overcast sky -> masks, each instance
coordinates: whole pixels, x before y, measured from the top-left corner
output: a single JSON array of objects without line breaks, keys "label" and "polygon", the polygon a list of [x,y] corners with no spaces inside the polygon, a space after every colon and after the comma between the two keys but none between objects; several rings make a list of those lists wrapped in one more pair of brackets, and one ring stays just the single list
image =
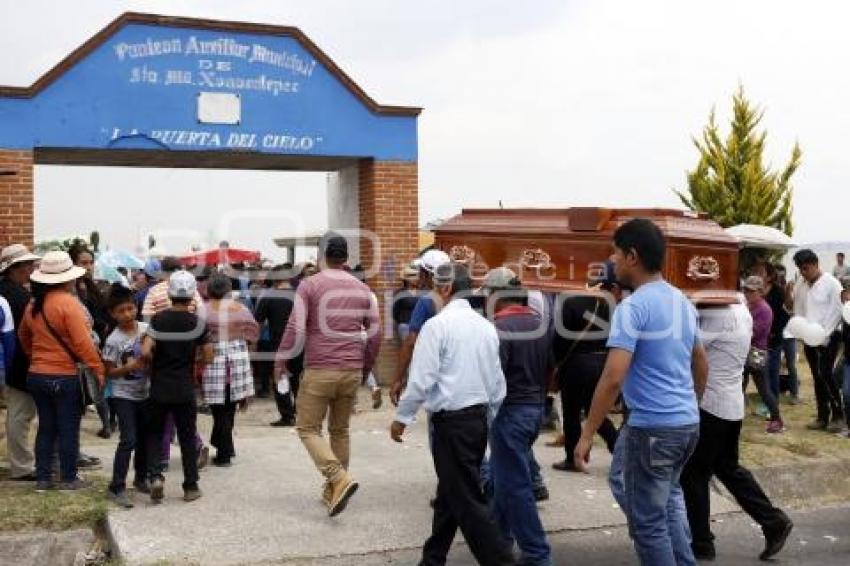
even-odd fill
[{"label": "overcast sky", "polygon": [[[846,30],[850,8],[846,2],[762,0],[661,1],[539,0],[521,3],[506,0],[402,2],[394,0],[326,1],[140,1],[92,0],[73,2],[0,0],[0,85],[28,85],[121,12],[128,10],[299,26],[379,103],[424,106],[419,124],[421,221],[454,215],[464,206],[572,206],[680,206],[671,189],[682,187],[698,156],[689,139],[701,130],[713,105],[725,122],[733,90],[742,82],[750,98],[765,107],[769,161],[783,166],[796,139],[803,146],[803,165],[794,179],[798,241],[848,240],[850,96],[850,35]],[[150,229],[180,229],[190,239],[214,241],[222,212],[236,203],[259,199],[267,209],[289,209],[303,216],[306,229],[325,228],[325,175],[262,172],[136,170],[38,166],[36,173],[36,239],[99,228],[104,239],[116,247],[131,247]],[[239,227],[230,237],[232,244],[271,250],[270,238],[289,229],[272,220]],[[174,211],[162,210],[167,198],[175,199]]]}]

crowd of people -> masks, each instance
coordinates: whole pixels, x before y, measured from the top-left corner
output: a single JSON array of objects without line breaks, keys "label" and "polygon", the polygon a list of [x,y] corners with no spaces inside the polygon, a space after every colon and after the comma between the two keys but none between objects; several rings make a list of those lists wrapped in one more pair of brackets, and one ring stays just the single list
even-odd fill
[{"label": "crowd of people", "polygon": [[[805,355],[813,375],[817,414],[809,428],[847,435],[850,418],[850,358],[835,368],[839,350],[850,352],[850,323],[841,321],[843,305],[850,297],[850,277],[841,260],[834,274],[824,273],[811,249],[795,253],[800,279],[786,282],[783,266],[758,262],[742,280],[739,304],[695,304],[662,278],[666,240],[653,222],[636,218],[620,227],[614,235],[613,256],[588,276],[587,292],[562,296],[525,289],[519,276],[506,267],[494,268],[476,285],[468,268],[437,249],[427,251],[403,270],[391,311],[400,352],[388,395],[396,410],[389,436],[399,443],[423,408],[438,482],[431,536],[423,547],[422,564],[443,564],[458,528],[481,564],[516,564],[541,564],[554,563],[536,502],[549,497],[533,450],[556,392],[562,397],[564,458],[553,466],[558,472],[586,472],[596,433],[613,455],[609,476],[611,491],[626,516],[639,560],[646,565],[689,564],[716,556],[709,518],[709,482],[715,475],[765,532],[764,559],[779,553],[793,526],[787,515],[772,504],[751,473],[740,464],[738,446],[746,410],[744,393],[751,378],[764,405],[767,434],[785,431],[779,400],[786,389],[791,403],[799,402],[796,355],[795,317],[821,329],[817,339],[805,337]],[[82,247],[36,256],[20,243],[5,247],[0,255],[0,357],[7,408],[7,438],[11,480],[35,481],[37,490],[88,488],[78,470],[100,463],[80,451],[80,422],[89,400],[96,405],[104,439],[119,431],[108,495],[118,506],[134,506],[126,482],[132,458],[135,490],[161,502],[174,434],[181,449],[184,500],[200,498],[199,469],[209,464],[228,468],[236,455],[233,433],[237,412],[255,395],[274,395],[280,418],[271,426],[293,426],[324,481],[319,496],[331,517],[343,512],[360,485],[349,471],[351,452],[349,429],[359,386],[368,382],[376,409],[383,401],[373,371],[383,339],[378,302],[359,269],[350,269],[347,239],[330,232],[321,239],[319,265],[280,265],[252,279],[228,269],[184,270],[174,258],[148,261],[143,271],[105,289],[93,280],[94,253]],[[213,457],[197,429],[198,410],[211,413]],[[35,447],[28,445],[29,428],[38,415]],[[783,355],[788,373],[780,377]]]}]

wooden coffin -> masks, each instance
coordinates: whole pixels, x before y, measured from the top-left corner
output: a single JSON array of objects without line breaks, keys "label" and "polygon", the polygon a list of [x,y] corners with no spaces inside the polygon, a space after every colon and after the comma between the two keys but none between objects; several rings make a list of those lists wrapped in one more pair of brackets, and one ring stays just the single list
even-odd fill
[{"label": "wooden coffin", "polygon": [[453,260],[468,264],[475,278],[482,278],[488,269],[505,265],[518,273],[528,288],[554,292],[585,289],[589,270],[596,270],[613,252],[613,233],[620,225],[633,218],[642,217],[651,219],[660,227],[667,240],[667,251],[663,274],[668,281],[701,302],[727,303],[734,302],[738,276],[738,244],[734,238],[726,234],[720,226],[703,215],[670,209],[615,209],[591,207],[576,207],[563,209],[464,209],[461,214],[450,219],[435,229],[435,246],[449,254]]}]

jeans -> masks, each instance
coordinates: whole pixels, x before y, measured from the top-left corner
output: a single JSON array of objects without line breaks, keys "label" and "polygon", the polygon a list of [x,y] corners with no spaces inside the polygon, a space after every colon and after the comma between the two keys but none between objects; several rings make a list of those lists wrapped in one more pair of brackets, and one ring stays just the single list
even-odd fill
[{"label": "jeans", "polygon": [[841,397],[841,389],[834,373],[834,365],[841,340],[839,333],[834,333],[826,346],[815,347],[805,346],[804,351],[813,376],[817,408],[817,420],[823,423],[827,423],[831,420],[837,420],[844,416]]},{"label": "jeans", "polygon": [[135,474],[134,482],[138,483],[146,480],[148,467],[146,442],[149,425],[149,412],[148,401],[144,400],[138,401],[113,397],[111,405],[118,417],[120,436],[114,458],[112,479],[108,489],[117,494],[126,489],[126,479],[132,454]]},{"label": "jeans", "polygon": [[776,399],[780,399],[780,377],[781,359],[783,354],[785,356],[790,384],[790,394],[795,398],[799,396],[799,380],[796,365],[796,350],[797,344],[796,339],[792,338],[782,339],[781,344],[770,349],[768,355],[768,383]]},{"label": "jeans", "polygon": [[645,566],[691,566],[696,564],[691,545],[691,537],[680,479],[683,468],[696,446],[699,435],[699,424],[677,427],[651,428],[639,428],[626,425],[621,431],[615,451],[615,459],[620,450],[620,461],[623,467],[622,480],[624,510],[628,521],[629,531],[641,564]]},{"label": "jeans", "polygon": [[[198,478],[198,467],[197,428],[196,422],[197,416],[197,407],[194,400],[182,403],[163,403],[151,399],[150,406],[150,427],[147,444],[148,454],[160,454],[163,434],[168,416],[172,417],[176,428],[180,445],[184,478],[183,489],[197,488]],[[163,478],[162,463],[153,457],[148,459],[148,469],[150,479]]]},{"label": "jeans", "polygon": [[60,481],[70,482],[77,478],[77,458],[79,450],[79,433],[83,406],[79,381],[75,375],[48,375],[30,373],[26,383],[35,403],[39,421],[35,446],[36,474],[39,482],[50,482],[52,478],[52,467],[54,451],[57,443],[60,463]]},{"label": "jeans", "polygon": [[[350,456],[350,440],[349,425],[355,396],[362,378],[362,369],[343,369],[337,370],[306,368],[297,399],[296,429],[302,442],[317,468],[328,481],[335,482],[343,479],[348,468]],[[324,420],[328,414],[328,430],[330,442],[324,439],[321,434]]]},{"label": "jeans", "polygon": [[431,535],[425,543],[420,564],[424,566],[443,566],[446,562],[446,557],[459,527],[472,553],[479,564],[489,565],[514,564],[511,552],[488,508],[486,500],[480,488],[480,469],[487,444],[487,407],[479,406],[456,411],[445,411],[432,414],[431,422],[433,433],[433,456],[438,478],[437,497],[434,503],[434,514]]},{"label": "jeans", "polygon": [[771,420],[777,420],[781,419],[778,397],[774,395],[771,385],[768,382],[768,373],[767,368],[757,369],[746,368],[744,375],[744,389],[746,389],[747,378],[751,376],[759,394],[763,402],[769,411]]},{"label": "jeans", "polygon": [[538,513],[533,489],[534,484],[531,449],[538,435],[543,411],[542,405],[518,404],[502,406],[490,429],[490,443],[491,451],[490,464],[493,481],[496,518],[507,540],[515,539],[522,553],[522,564],[535,565],[552,565],[551,551]]},{"label": "jeans", "polygon": [[710,495],[709,482],[714,474],[734,497],[743,510],[755,520],[767,533],[780,530],[787,521],[787,516],[780,510],[774,507],[751,473],[739,464],[739,443],[742,421],[729,421],[701,410],[700,436],[694,453],[686,465],[681,477],[690,528],[692,532],[694,550],[704,553],[714,550],[713,537],[710,527]]}]

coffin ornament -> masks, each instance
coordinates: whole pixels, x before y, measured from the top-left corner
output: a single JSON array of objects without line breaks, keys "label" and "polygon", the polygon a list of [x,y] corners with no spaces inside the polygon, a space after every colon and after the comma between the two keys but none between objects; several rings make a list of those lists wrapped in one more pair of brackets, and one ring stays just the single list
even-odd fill
[{"label": "coffin ornament", "polygon": [[688,263],[687,273],[687,277],[694,281],[713,281],[720,278],[720,267],[719,263],[714,257],[708,256],[693,256]]}]

